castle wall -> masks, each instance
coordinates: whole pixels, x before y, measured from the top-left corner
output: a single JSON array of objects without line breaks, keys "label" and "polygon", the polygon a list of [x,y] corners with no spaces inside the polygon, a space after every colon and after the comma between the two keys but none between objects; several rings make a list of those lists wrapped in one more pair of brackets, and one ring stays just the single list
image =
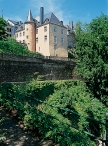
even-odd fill
[{"label": "castle wall", "polygon": [[75,62],[63,61],[58,60],[42,59],[33,58],[18,56],[20,57],[10,55],[2,54],[0,54],[0,82],[13,82],[24,81],[28,79],[29,78],[36,78],[37,72],[40,75],[44,75],[46,80],[58,80],[71,79],[73,78],[72,73],[73,70],[76,65],[76,63]]}]

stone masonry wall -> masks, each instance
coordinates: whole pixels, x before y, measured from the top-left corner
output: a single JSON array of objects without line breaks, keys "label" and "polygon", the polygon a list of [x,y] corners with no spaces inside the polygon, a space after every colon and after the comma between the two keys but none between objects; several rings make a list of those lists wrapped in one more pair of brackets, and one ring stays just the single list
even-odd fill
[{"label": "stone masonry wall", "polygon": [[44,79],[51,80],[57,80],[72,79],[72,72],[76,64],[74,63],[76,62],[72,62],[60,60],[42,59],[36,58],[32,58],[25,56],[17,56],[4,54],[0,54],[0,82],[13,82],[24,81],[28,79],[29,78],[36,78],[38,73],[38,75],[43,75],[44,77]]}]

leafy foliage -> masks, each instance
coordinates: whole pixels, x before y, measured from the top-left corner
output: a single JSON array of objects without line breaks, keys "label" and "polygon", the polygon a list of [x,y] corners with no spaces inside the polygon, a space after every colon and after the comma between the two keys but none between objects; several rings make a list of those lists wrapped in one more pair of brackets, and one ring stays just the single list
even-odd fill
[{"label": "leafy foliage", "polygon": [[[4,132],[3,134],[1,127],[0,129],[0,145],[2,146],[3,142],[3,139],[2,139],[4,135]],[[2,124],[3,120],[4,119],[0,117],[0,127]]]},{"label": "leafy foliage", "polygon": [[16,55],[27,56],[43,58],[43,55],[39,53],[35,53],[28,50],[27,47],[17,42],[12,38],[11,38],[7,41],[0,41],[0,53],[4,52],[2,53],[8,53]]},{"label": "leafy foliage", "polygon": [[103,103],[108,106],[108,99],[107,95],[108,89],[108,40],[107,42],[108,38],[108,16],[106,16],[103,14],[95,19],[94,18],[90,24],[86,24],[78,23],[76,29],[76,40],[77,38],[76,50],[78,57],[79,62],[77,67],[80,75],[89,81],[89,86],[91,90],[95,97],[99,98]]},{"label": "leafy foliage", "polygon": [[7,36],[5,27],[7,26],[6,21],[2,18],[0,16],[0,40],[6,40]]},{"label": "leafy foliage", "polygon": [[[89,126],[90,121],[85,119],[84,117],[80,117],[80,116],[61,109],[62,108],[68,109],[73,111],[76,113],[82,114],[86,116],[90,116],[94,118],[104,120],[104,116],[107,110],[103,104],[92,96],[91,94],[84,83],[79,81],[65,81],[39,82],[33,81],[33,82],[23,85],[17,85],[17,86],[12,84],[6,83],[0,85],[0,105],[2,105],[6,107],[11,110],[16,110],[20,118],[25,121],[27,127],[31,127],[38,128],[42,135],[44,139],[47,138],[53,139],[56,143],[58,143],[63,146],[78,146],[79,144],[83,146],[90,145],[96,146],[94,145],[96,144],[92,141],[90,139],[87,135],[78,131],[74,128],[73,127],[84,130],[85,126]],[[58,108],[54,107],[56,106],[60,107]],[[98,123],[94,123],[95,125]],[[99,131],[99,133],[101,132],[103,131]],[[41,100],[42,102],[39,101]]]},{"label": "leafy foliage", "polygon": [[77,57],[76,53],[76,49],[72,48],[73,49],[69,49],[68,52],[68,58],[71,59],[76,59]]}]

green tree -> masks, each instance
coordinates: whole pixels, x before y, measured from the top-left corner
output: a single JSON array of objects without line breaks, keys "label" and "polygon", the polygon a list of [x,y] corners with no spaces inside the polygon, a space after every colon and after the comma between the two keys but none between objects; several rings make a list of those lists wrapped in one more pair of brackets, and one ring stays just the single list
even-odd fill
[{"label": "green tree", "polygon": [[68,49],[68,58],[71,59],[75,59],[77,57],[76,54],[76,49],[74,48],[70,49]]},{"label": "green tree", "polygon": [[108,95],[107,97],[108,89],[108,16],[107,16],[103,14],[99,17],[96,17],[98,18],[92,20],[90,24],[86,24],[78,23],[76,29],[76,37],[77,41],[76,46],[76,50],[78,57],[78,64],[77,68],[80,75],[89,81],[89,86],[94,95],[98,98],[104,103],[108,106]]},{"label": "green tree", "polygon": [[0,16],[0,40],[6,40],[7,37],[6,28],[5,28],[7,25],[6,21],[2,18]]}]

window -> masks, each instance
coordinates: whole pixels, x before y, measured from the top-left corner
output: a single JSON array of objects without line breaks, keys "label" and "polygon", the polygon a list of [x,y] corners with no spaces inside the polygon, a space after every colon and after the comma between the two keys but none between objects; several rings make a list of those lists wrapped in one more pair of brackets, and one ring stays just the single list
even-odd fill
[{"label": "window", "polygon": [[54,32],[57,32],[57,27],[54,27]]},{"label": "window", "polygon": [[20,38],[21,36],[21,31],[20,33]]},{"label": "window", "polygon": [[36,38],[36,43],[38,43],[38,38]]},{"label": "window", "polygon": [[57,43],[57,36],[54,36],[54,43]]},{"label": "window", "polygon": [[44,32],[48,31],[47,30],[47,26],[44,26]]},{"label": "window", "polygon": [[54,50],[58,49],[57,48],[57,44],[54,45]]},{"label": "window", "polygon": [[62,28],[61,30],[61,34],[64,34],[64,30]]},{"label": "window", "polygon": [[64,44],[64,38],[61,38],[61,44]]},{"label": "window", "polygon": [[11,37],[11,34],[6,35],[9,37]]},{"label": "window", "polygon": [[44,41],[47,41],[47,36],[44,36]]},{"label": "window", "polygon": [[28,28],[25,29],[28,31]]},{"label": "window", "polygon": [[38,34],[38,29],[36,29],[36,34]]},{"label": "window", "polygon": [[23,37],[25,34],[25,32],[23,32]]},{"label": "window", "polygon": [[28,40],[28,35],[26,37]]},{"label": "window", "polygon": [[23,40],[23,43],[25,43],[25,40]]},{"label": "window", "polygon": [[16,34],[16,39],[18,36],[18,34]]},{"label": "window", "polygon": [[7,32],[11,32],[11,28],[7,28]]}]

